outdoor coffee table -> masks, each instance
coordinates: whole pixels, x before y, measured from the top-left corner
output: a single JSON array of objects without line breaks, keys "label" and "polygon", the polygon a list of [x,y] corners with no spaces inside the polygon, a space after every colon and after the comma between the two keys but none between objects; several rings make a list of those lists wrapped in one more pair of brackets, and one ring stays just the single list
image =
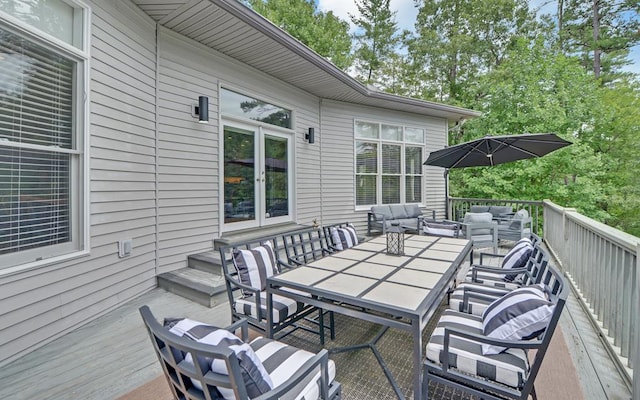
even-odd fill
[{"label": "outdoor coffee table", "polygon": [[[376,340],[390,327],[409,331],[413,338],[413,379],[414,399],[421,399],[422,393],[421,386],[422,376],[421,371],[423,346],[422,332],[442,301],[454,279],[457,271],[471,249],[471,242],[465,239],[412,235],[407,235],[405,241],[405,256],[386,255],[386,238],[382,236],[328,256],[304,266],[267,278],[267,308],[272,309],[272,295],[276,294],[289,297],[301,302],[314,305],[321,308],[382,325],[385,327]],[[373,343],[369,344],[398,397],[404,397]],[[267,312],[267,336],[272,337],[272,313]],[[364,346],[355,346],[350,349],[362,348]]]}]

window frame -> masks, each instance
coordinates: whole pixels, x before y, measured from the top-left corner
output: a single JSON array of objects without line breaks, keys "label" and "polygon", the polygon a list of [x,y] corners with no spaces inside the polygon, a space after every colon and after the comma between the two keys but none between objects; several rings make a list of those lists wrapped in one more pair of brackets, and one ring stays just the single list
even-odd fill
[{"label": "window frame", "polygon": [[[33,43],[43,47],[72,61],[75,65],[75,72],[72,104],[73,136],[71,149],[25,143],[2,141],[0,146],[9,148],[38,150],[54,154],[70,154],[69,196],[71,240],[65,243],[18,251],[0,255],[0,262],[7,267],[0,267],[0,276],[5,276],[88,255],[90,251],[89,182],[90,177],[89,152],[90,147],[89,132],[90,98],[89,94],[90,82],[90,39],[91,9],[87,4],[76,0],[63,0],[74,8],[74,29],[81,25],[80,31],[82,35],[80,48],[59,39],[0,10],[0,27]],[[55,249],[54,255],[51,255],[51,249]]]},{"label": "window frame", "polygon": [[[353,123],[354,135],[354,191],[355,207],[356,211],[367,210],[374,205],[405,204],[417,204],[423,207],[425,199],[425,174],[423,166],[420,174],[410,173],[406,172],[406,152],[407,148],[420,148],[422,153],[423,163],[426,152],[426,129],[418,126],[391,122],[392,121],[375,121],[355,118]],[[377,151],[376,158],[377,156],[376,173],[358,173],[358,142],[375,144]],[[358,198],[357,193],[358,189],[357,185],[359,176],[374,176],[376,183],[376,202],[373,204],[357,204]],[[383,161],[383,149],[385,145],[400,146],[400,174],[395,174],[385,173]],[[383,203],[383,179],[385,176],[389,177],[394,176],[399,178],[400,194],[400,203]],[[407,191],[406,184],[407,177],[417,177],[420,176],[421,186],[421,197],[418,203],[410,203],[406,202]],[[359,138],[357,130],[358,124],[364,124],[377,125],[378,138],[374,138],[362,136]],[[383,126],[402,127],[402,140],[383,139]],[[407,128],[412,129],[420,129],[423,133],[423,139],[422,143],[407,141],[405,133]]]}]

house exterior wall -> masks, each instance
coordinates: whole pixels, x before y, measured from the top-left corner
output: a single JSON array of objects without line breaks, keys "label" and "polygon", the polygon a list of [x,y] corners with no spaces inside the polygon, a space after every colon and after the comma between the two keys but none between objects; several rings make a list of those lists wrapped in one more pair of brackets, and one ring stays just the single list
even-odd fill
[{"label": "house exterior wall", "polygon": [[[295,220],[300,223],[308,223],[315,217],[320,190],[317,169],[320,151],[319,146],[309,144],[302,139],[308,127],[319,127],[319,99],[227,57],[222,54],[163,28],[159,28],[158,135],[158,197],[159,273],[186,267],[186,255],[211,250],[213,239],[221,235],[220,203],[222,190],[220,160],[221,116],[218,112],[220,86],[293,110],[293,127],[291,131],[295,145],[294,180],[295,194],[298,205]],[[209,97],[209,124],[198,124],[191,114],[191,106],[201,94]]]},{"label": "house exterior wall", "polygon": [[[423,128],[426,133],[425,158],[428,153],[444,146],[447,139],[447,121],[443,119],[398,112],[340,102],[323,100],[321,110],[321,135],[322,157],[321,161],[322,181],[322,221],[326,224],[348,221],[353,223],[360,232],[365,232],[368,207],[356,207],[355,194],[355,165],[354,120],[378,122]],[[431,210],[435,209],[440,217],[444,215],[444,181],[440,168],[425,168],[424,206]]]},{"label": "house exterior wall", "polygon": [[[92,11],[90,77],[90,127],[86,137],[90,142],[89,172],[90,200],[88,215],[90,219],[90,254],[76,259],[0,276],[0,364],[46,343],[134,297],[155,287],[156,229],[155,188],[155,24],[135,7],[128,8],[124,2],[90,2]],[[133,239],[134,251],[130,257],[118,259],[117,240]]]},{"label": "house exterior wall", "polygon": [[[89,141],[90,247],[88,256],[5,275],[0,272],[0,366],[90,321],[156,286],[156,275],[185,267],[188,254],[212,250],[212,240],[221,236],[220,202],[221,198],[219,87],[225,87],[293,110],[294,170],[295,223],[308,224],[315,219],[323,223],[353,221],[362,232],[366,226],[366,210],[355,210],[353,120],[360,119],[424,127],[428,136],[426,151],[440,147],[446,139],[446,120],[331,101],[325,101],[161,27],[129,1],[88,1],[91,8],[90,112]],[[191,106],[201,94],[209,97],[209,124],[199,124],[191,115]],[[431,207],[444,192],[434,188],[441,176],[427,173],[427,206]],[[117,241],[130,238],[133,243],[132,256],[118,258]],[[303,139],[309,127],[316,130],[316,142],[310,145]]]}]

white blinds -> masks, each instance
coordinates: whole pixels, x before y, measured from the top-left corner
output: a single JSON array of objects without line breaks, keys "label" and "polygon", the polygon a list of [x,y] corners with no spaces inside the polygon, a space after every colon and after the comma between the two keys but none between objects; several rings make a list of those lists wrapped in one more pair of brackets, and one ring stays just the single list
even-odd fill
[{"label": "white blinds", "polygon": [[394,125],[362,121],[355,121],[355,148],[356,158],[355,167],[356,197],[356,205],[361,206],[379,204],[422,203],[424,182],[422,159],[425,137],[425,130],[421,128],[404,127],[400,125]]},{"label": "white blinds", "polygon": [[67,150],[73,150],[73,86],[76,63],[41,46],[0,28],[0,254],[9,253],[71,241],[70,192],[70,169],[73,155]]}]

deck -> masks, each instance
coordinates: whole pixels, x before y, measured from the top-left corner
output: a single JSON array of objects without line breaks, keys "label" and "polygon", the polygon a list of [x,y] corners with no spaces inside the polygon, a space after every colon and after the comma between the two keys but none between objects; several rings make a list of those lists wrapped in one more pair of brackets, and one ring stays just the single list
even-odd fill
[{"label": "deck", "polygon": [[[208,308],[160,289],[155,289],[130,301],[77,330],[72,332],[4,367],[0,373],[0,399],[115,399],[126,394],[161,375],[160,365],[155,357],[138,311],[139,306],[147,304],[158,318],[169,316],[187,316],[222,326],[230,322],[229,307],[227,302]],[[630,399],[632,394],[621,378],[576,298],[571,294],[560,322],[561,333],[555,351],[548,353],[536,383],[538,399],[584,399],[589,400],[612,399]]]}]

